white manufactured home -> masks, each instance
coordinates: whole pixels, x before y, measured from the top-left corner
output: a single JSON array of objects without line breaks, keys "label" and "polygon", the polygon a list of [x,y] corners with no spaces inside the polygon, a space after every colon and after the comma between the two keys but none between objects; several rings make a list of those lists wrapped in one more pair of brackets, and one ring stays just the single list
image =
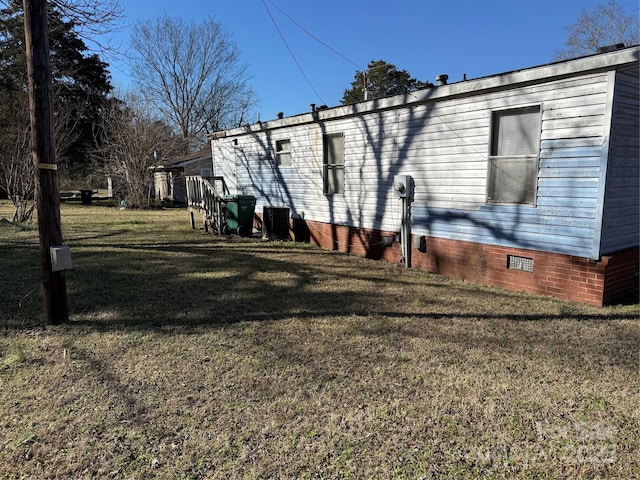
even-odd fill
[{"label": "white manufactured home", "polygon": [[[287,207],[291,215],[291,236],[329,248],[394,261],[405,261],[409,266],[454,277],[598,305],[615,302],[638,289],[639,213],[639,67],[640,47],[636,46],[502,74],[435,86],[412,93],[332,108],[312,108],[310,112],[211,134],[214,176],[223,177],[231,193],[256,196],[256,214],[270,207]],[[399,194],[399,179],[408,184],[405,196]]]}]

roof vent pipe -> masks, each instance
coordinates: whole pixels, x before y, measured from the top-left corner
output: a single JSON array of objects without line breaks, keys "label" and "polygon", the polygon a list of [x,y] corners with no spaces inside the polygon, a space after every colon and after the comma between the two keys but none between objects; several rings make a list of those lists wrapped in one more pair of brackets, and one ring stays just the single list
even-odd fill
[{"label": "roof vent pipe", "polygon": [[625,44],[623,43],[618,43],[614,45],[602,46],[597,48],[597,52],[598,54],[611,52],[625,48]]},{"label": "roof vent pipe", "polygon": [[311,112],[315,112],[316,110],[316,104],[314,103],[312,103],[310,104]]},{"label": "roof vent pipe", "polygon": [[278,112],[277,114],[277,118],[279,119],[283,119],[284,115],[284,113],[282,112]]},{"label": "roof vent pipe", "polygon": [[448,75],[446,74],[441,74],[436,77],[436,80],[439,86],[447,85]]}]

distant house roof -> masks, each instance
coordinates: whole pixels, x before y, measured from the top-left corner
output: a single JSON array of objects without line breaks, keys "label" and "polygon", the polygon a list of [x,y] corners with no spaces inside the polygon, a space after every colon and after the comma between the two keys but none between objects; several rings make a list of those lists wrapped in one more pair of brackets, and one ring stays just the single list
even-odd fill
[{"label": "distant house roof", "polygon": [[211,158],[211,147],[207,145],[202,148],[202,149],[180,157],[176,157],[161,165],[153,165],[149,167],[149,170],[156,171],[181,171],[186,164],[208,158]]},{"label": "distant house roof", "polygon": [[168,165],[175,166],[208,157],[211,157],[211,148],[209,144],[206,144],[202,149],[184,156],[178,157],[168,162]]}]

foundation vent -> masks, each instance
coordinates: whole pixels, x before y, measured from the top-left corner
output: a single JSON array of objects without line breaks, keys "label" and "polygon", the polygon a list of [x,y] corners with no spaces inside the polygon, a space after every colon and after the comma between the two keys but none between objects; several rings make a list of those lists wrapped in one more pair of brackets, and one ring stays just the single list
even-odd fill
[{"label": "foundation vent", "polygon": [[527,272],[533,272],[534,264],[533,259],[524,257],[511,255],[507,255],[507,269],[522,271]]}]

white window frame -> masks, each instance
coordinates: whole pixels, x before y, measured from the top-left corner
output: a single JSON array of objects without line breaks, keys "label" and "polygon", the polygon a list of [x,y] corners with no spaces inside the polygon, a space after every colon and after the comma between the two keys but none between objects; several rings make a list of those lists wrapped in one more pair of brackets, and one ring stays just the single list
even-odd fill
[{"label": "white window frame", "polygon": [[[340,195],[344,194],[345,167],[345,149],[344,132],[325,134],[323,137],[323,190],[325,195]],[[335,152],[332,151],[330,139],[341,138],[341,158],[335,158]]]},{"label": "white window frame", "polygon": [[[515,205],[522,205],[535,206],[537,198],[537,183],[538,179],[542,110],[542,104],[531,104],[516,107],[496,110],[492,111],[488,161],[487,182],[487,191],[486,198],[488,204]],[[501,119],[505,119],[509,116],[517,116],[518,114],[525,115],[534,114],[538,115],[533,124],[528,126],[531,130],[525,134],[530,138],[506,144],[500,141],[505,134],[500,124]],[[510,186],[513,191],[514,181],[517,175],[523,175],[527,178],[522,182],[520,191],[510,195],[509,191],[500,190],[500,186],[511,182]],[[514,133],[514,127],[523,127],[514,123],[504,128],[511,128],[511,132]],[[498,150],[509,150],[505,153]]]},{"label": "white window frame", "polygon": [[276,165],[279,167],[288,167],[292,166],[292,156],[291,143],[290,139],[282,139],[280,140],[276,140],[275,145],[275,155]]}]

